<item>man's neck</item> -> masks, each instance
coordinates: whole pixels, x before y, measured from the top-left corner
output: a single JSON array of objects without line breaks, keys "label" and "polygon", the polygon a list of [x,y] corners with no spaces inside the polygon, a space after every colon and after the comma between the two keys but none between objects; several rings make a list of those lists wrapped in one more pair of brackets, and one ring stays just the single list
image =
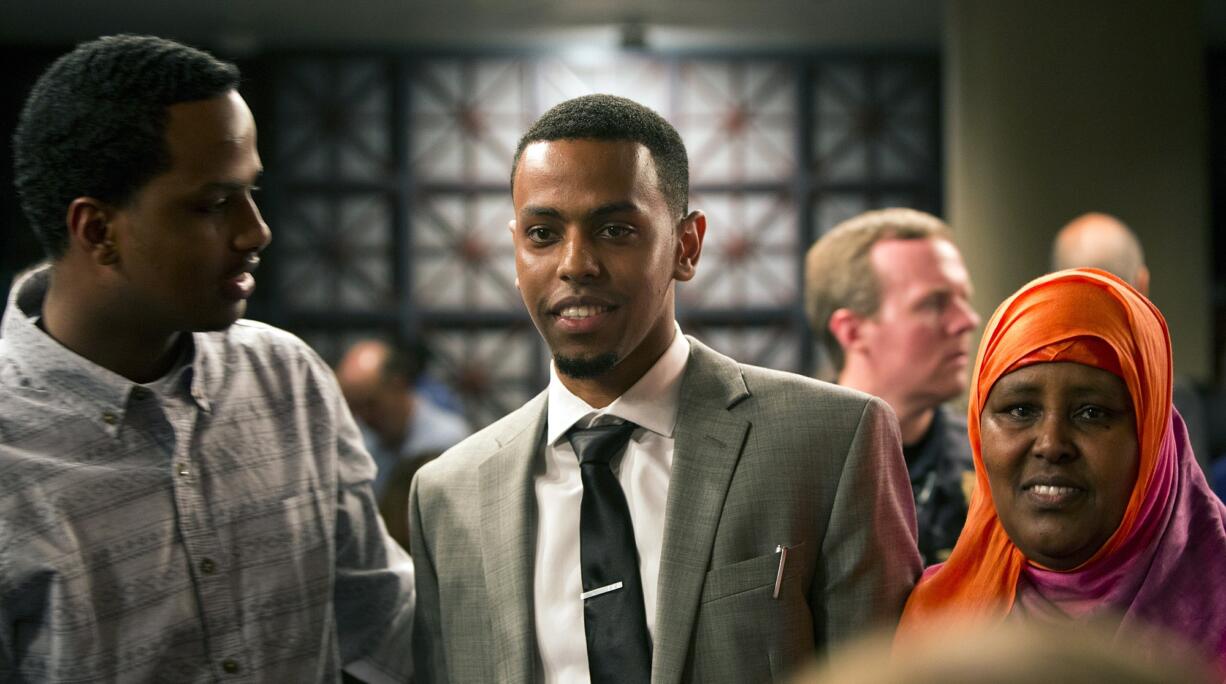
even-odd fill
[{"label": "man's neck", "polygon": [[558,372],[558,378],[570,392],[593,408],[599,409],[606,407],[627,391],[646,371],[640,372],[635,378],[614,377],[614,373],[619,369],[615,368],[598,378],[577,379]]},{"label": "man's neck", "polygon": [[105,307],[79,304],[90,299],[79,296],[70,282],[66,282],[53,274],[43,304],[41,325],[50,336],[65,347],[93,363],[137,383],[150,382],[163,376],[173,365],[182,334],[177,332],[156,332],[143,329],[105,313]]},{"label": "man's neck", "polygon": [[900,413],[900,429],[903,446],[911,446],[920,442],[931,426],[935,416],[936,409],[931,407],[909,414],[905,420]]}]

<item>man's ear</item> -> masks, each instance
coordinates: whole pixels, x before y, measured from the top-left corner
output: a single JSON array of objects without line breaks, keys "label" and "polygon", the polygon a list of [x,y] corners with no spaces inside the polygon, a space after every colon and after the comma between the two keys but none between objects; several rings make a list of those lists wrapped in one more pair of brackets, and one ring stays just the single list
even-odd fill
[{"label": "man's ear", "polygon": [[701,211],[694,211],[682,219],[678,227],[678,236],[676,260],[676,266],[674,272],[674,278],[679,281],[689,281],[694,277],[700,256],[706,229],[706,217]]},{"label": "man's ear", "polygon": [[66,223],[70,251],[74,248],[89,256],[90,260],[99,265],[108,266],[119,262],[119,254],[115,245],[115,237],[112,222],[113,209],[106,203],[91,197],[78,197],[70,203],[66,216]]},{"label": "man's ear", "polygon": [[831,315],[827,324],[827,328],[836,339],[845,352],[849,350],[859,341],[861,332],[860,327],[863,321],[861,317],[849,308],[844,307],[835,310]]}]

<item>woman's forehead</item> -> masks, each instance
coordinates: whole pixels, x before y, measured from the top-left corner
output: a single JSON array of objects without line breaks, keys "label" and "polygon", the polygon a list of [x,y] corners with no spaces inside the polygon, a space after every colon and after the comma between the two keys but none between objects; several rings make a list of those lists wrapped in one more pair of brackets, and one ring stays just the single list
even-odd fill
[{"label": "woman's forehead", "polygon": [[1055,361],[1036,363],[1019,368],[1005,374],[994,385],[991,392],[1028,393],[1038,393],[1048,391],[1056,391],[1065,396],[1096,395],[1118,396],[1130,400],[1130,394],[1124,380],[1110,371],[1077,362]]}]

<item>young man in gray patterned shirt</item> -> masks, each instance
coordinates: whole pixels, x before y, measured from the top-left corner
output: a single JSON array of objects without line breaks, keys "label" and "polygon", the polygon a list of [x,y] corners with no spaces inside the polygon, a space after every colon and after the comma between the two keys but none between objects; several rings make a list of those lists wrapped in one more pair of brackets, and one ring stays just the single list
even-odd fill
[{"label": "young man in gray patterned shirt", "polygon": [[367,681],[405,681],[414,596],[412,562],[385,534],[370,491],[374,468],[328,367],[295,336],[242,318],[269,231],[251,197],[261,169],[252,114],[237,92],[238,69],[202,52],[158,38],[121,36],[86,42],[51,66],[31,92],[14,137],[15,176],[23,208],[51,260],[15,282],[0,330],[0,681],[338,681],[344,672]]}]

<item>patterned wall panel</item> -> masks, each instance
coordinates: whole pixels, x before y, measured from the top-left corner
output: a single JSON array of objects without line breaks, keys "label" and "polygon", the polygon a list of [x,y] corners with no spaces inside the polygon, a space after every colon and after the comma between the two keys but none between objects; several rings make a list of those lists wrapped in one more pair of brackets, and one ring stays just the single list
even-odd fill
[{"label": "patterned wall panel", "polygon": [[536,329],[529,323],[521,323],[494,330],[466,328],[432,331],[425,336],[436,360],[431,372],[458,392],[472,424],[483,426],[510,412],[539,392],[543,385],[525,380],[536,373],[544,373],[546,365]]},{"label": "patterned wall panel", "polygon": [[410,68],[410,153],[412,178],[415,183],[426,184],[437,182],[507,185],[511,158],[518,138],[533,119],[530,93],[524,86],[532,71],[530,64],[520,59],[438,59],[415,62]]},{"label": "patterned wall panel", "polygon": [[868,60],[815,65],[813,69],[812,146],[812,170],[820,183],[861,185],[861,191],[878,186],[899,183],[931,186],[938,183],[939,147],[937,143],[938,92],[935,74],[922,64]]},{"label": "patterned wall panel", "polygon": [[937,61],[929,57],[683,57],[637,53],[593,55],[285,57],[274,80],[276,166],[270,165],[268,213],[278,229],[273,249],[278,322],[302,334],[331,361],[354,339],[381,331],[427,342],[434,351],[432,374],[458,387],[475,425],[484,425],[538,391],[547,379],[548,357],[514,287],[514,259],[506,223],[512,216],[508,178],[517,137],[547,108],[570,97],[598,91],[628,96],[657,110],[677,126],[691,156],[691,206],[708,214],[709,230],[696,277],[679,287],[679,314],[687,330],[743,360],[808,373],[816,363],[800,300],[803,255],[815,236],[864,209],[895,205],[940,210],[939,87]]},{"label": "patterned wall panel", "polygon": [[506,190],[495,193],[422,193],[414,204],[411,222],[414,269],[412,299],[425,313],[434,310],[514,310],[522,304],[514,285],[515,267],[508,221],[514,214],[509,194]]},{"label": "patterned wall panel", "polygon": [[381,181],[395,170],[391,109],[392,86],[387,66],[382,60],[368,59],[322,60],[307,59],[288,64],[280,72],[277,82],[276,106],[278,111],[277,142],[278,172],[298,180],[333,181]]},{"label": "patterned wall panel", "polygon": [[679,64],[678,107],[671,118],[685,139],[691,163],[691,183],[697,186],[710,183],[725,184],[759,181],[791,182],[796,166],[798,129],[796,116],[798,81],[796,69],[790,61],[730,61],[692,60]]},{"label": "patterned wall panel", "polygon": [[689,326],[692,334],[709,346],[742,362],[770,368],[785,369],[798,368],[802,361],[801,336],[792,325],[719,326],[696,323]]},{"label": "patterned wall panel", "polygon": [[680,301],[693,316],[703,309],[773,309],[790,307],[798,295],[799,284],[796,277],[796,255],[805,248],[800,244],[797,218],[791,193],[786,192],[692,193],[691,205],[707,214],[708,226],[695,279],[678,287]]},{"label": "patterned wall panel", "polygon": [[537,64],[536,86],[538,115],[554,105],[571,98],[592,93],[604,93],[628,97],[659,112],[667,112],[670,107],[670,64],[661,60],[638,56],[593,55],[579,58],[545,58]]},{"label": "patterned wall panel", "polygon": [[346,193],[336,197],[302,196],[288,206],[279,221],[276,236],[279,262],[277,271],[283,306],[292,311],[319,313],[346,311],[370,312],[393,309],[398,295],[393,289],[394,251],[392,244],[390,205],[387,195],[371,193]]},{"label": "patterned wall panel", "polygon": [[868,209],[877,203],[870,203],[870,199],[865,192],[828,192],[817,192],[811,204],[814,223],[818,228],[818,234],[823,234],[839,223],[856,215]]}]

